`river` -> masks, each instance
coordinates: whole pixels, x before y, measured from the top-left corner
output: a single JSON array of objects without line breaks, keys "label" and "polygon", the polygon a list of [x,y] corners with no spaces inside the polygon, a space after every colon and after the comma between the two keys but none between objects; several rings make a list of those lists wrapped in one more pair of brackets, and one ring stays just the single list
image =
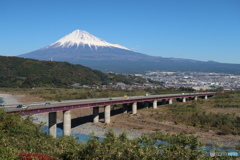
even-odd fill
[{"label": "river", "polygon": [[1,105],[4,101],[2,100],[4,99],[0,97],[0,103]]}]

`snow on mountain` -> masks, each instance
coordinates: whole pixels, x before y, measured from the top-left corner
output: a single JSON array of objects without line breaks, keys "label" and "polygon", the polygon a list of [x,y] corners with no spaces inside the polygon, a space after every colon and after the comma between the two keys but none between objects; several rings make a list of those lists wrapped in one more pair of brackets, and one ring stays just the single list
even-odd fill
[{"label": "snow on mountain", "polygon": [[229,64],[225,64],[209,62],[204,62],[193,60],[173,58],[169,58],[157,57],[144,54],[132,51],[122,46],[116,44],[112,44],[105,41],[101,39],[96,37],[85,31],[80,30],[76,30],[62,38],[54,43],[44,48],[20,55],[19,57],[35,59],[42,60],[52,60],[56,61],[69,62],[75,64],[81,64],[88,67],[106,72],[110,71],[120,73],[142,73],[148,71],[160,71],[158,70],[167,71],[186,71],[209,72],[216,72],[236,74],[240,74],[240,65]]},{"label": "snow on mountain", "polygon": [[105,41],[99,38],[94,36],[87,32],[82,30],[76,30],[71,33],[67,35],[55,42],[51,44],[46,47],[27,53],[20,55],[20,57],[37,59],[42,60],[48,60],[63,61],[67,61],[73,63],[77,63],[81,60],[135,60],[133,61],[140,60],[152,59],[154,57],[143,54],[132,51],[127,48],[117,44],[112,44]]},{"label": "snow on mountain", "polygon": [[87,32],[82,30],[76,30],[71,33],[65,36],[49,46],[45,47],[44,49],[61,47],[64,48],[69,48],[73,46],[77,46],[77,48],[82,45],[83,46],[87,45],[88,46],[92,49],[93,49],[97,50],[99,46],[100,47],[114,47],[122,49],[129,50],[129,49],[120,45],[116,44],[112,44],[105,41],[99,38],[94,36]]}]

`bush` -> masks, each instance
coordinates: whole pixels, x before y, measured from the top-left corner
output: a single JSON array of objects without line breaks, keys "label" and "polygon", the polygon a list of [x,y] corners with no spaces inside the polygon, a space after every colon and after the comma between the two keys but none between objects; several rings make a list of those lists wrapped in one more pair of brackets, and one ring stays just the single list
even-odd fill
[{"label": "bush", "polygon": [[[220,133],[223,134],[231,134],[229,133],[236,134],[234,135],[239,134],[240,126],[240,117],[236,116],[236,114],[232,114],[216,113],[212,113],[206,114],[206,112],[201,110],[193,105],[185,104],[172,104],[174,105],[169,105],[169,110],[172,112],[166,117],[175,123],[176,124],[180,123],[188,125],[205,129],[209,130],[210,129],[217,129],[221,131]],[[162,116],[164,115],[159,115]]]},{"label": "bush", "polygon": [[221,133],[220,131],[220,134],[225,135],[226,135],[230,134],[232,130],[227,126],[225,125],[221,125],[219,129],[220,129]]}]

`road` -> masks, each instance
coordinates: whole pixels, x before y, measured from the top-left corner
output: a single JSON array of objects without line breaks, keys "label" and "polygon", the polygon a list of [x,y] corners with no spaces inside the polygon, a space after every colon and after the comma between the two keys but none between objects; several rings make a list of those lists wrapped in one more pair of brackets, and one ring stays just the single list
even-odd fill
[{"label": "road", "polygon": [[[157,95],[137,96],[121,97],[101,98],[88,99],[72,100],[67,100],[59,102],[57,101],[36,102],[32,103],[23,103],[20,105],[24,105],[28,107],[27,108],[27,110],[32,110],[47,109],[52,108],[50,109],[54,110],[60,107],[64,107],[66,110],[68,107],[72,107],[70,109],[84,108],[89,107],[96,107],[97,105],[101,106],[106,105],[120,104],[137,102],[150,101],[164,99],[177,98],[201,96],[209,95],[213,95],[216,93],[214,92],[204,92],[202,93],[192,93],[172,94]],[[6,112],[20,112],[26,109],[22,108],[16,108],[18,107],[16,106],[20,104],[13,104],[12,105],[8,105],[4,106]],[[50,103],[47,106],[46,103]]]}]

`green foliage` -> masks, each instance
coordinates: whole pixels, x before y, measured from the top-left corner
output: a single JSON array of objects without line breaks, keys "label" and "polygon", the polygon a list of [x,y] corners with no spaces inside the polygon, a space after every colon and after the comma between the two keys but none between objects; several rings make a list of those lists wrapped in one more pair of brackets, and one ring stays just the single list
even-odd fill
[{"label": "green foliage", "polygon": [[216,97],[215,95],[215,99],[219,99],[230,98],[235,98],[240,96],[240,91],[238,90],[234,91],[231,91],[223,93],[218,93]]},{"label": "green foliage", "polygon": [[[184,135],[183,133],[174,135],[165,134],[158,132],[149,137],[142,135],[141,137],[133,139],[128,139],[125,132],[117,136],[111,130],[105,135],[106,137],[104,140],[100,141],[94,135],[85,143],[78,143],[75,138],[68,136],[62,136],[57,139],[52,137],[41,131],[40,126],[32,123],[32,117],[22,118],[16,114],[7,114],[1,108],[0,113],[0,159],[19,159],[19,155],[30,157],[34,157],[36,159],[40,157],[47,157],[53,159],[75,160],[82,159],[93,159],[97,160],[104,159],[114,159],[118,160],[133,159],[144,159],[146,160],[151,159],[155,160],[168,159],[208,159],[209,155],[204,153],[200,148],[203,144],[197,141],[197,137]],[[172,145],[165,145],[157,144],[158,140],[167,141]]]},{"label": "green foliage", "polygon": [[200,148],[203,148],[203,144],[197,140],[197,138],[193,136],[187,136],[184,134],[183,133],[170,135],[171,134],[164,134],[160,132],[155,132],[153,136],[155,138],[153,139],[164,141],[171,143],[171,145],[160,145],[160,147],[159,147],[162,151],[162,159],[202,159],[207,157],[204,153],[203,155],[203,150]]},{"label": "green foliage", "polygon": [[232,92],[221,93],[217,94],[214,98],[214,101],[215,103],[213,107],[216,108],[240,108],[240,91],[230,91]]},{"label": "green foliage", "polygon": [[[230,133],[235,130],[236,131],[240,129],[238,126],[238,117],[232,114],[220,114],[222,113],[215,114],[211,113],[209,114],[205,114],[204,112],[202,113],[197,113],[192,115],[191,118],[191,122],[189,122],[189,124],[195,126],[199,126],[203,128],[209,126],[207,127],[217,128],[223,131],[224,130],[220,128],[223,126],[224,126],[225,131],[228,130],[228,132],[224,132],[224,134],[229,133]],[[226,129],[227,128],[229,129]]]},{"label": "green foliage", "polygon": [[236,105],[222,104],[217,104],[213,106],[216,108],[240,108],[240,105]]},{"label": "green foliage", "polygon": [[[154,134],[152,138],[147,137],[145,134],[140,137],[135,139],[130,139],[132,140],[126,138],[126,133],[123,133],[117,137],[111,129],[106,135],[106,137],[103,141],[99,141],[96,137],[92,136],[92,137],[85,145],[83,150],[79,150],[76,155],[75,152],[73,152],[63,155],[62,154],[62,158],[66,160],[77,159],[89,159],[114,159],[118,160],[133,159],[142,159],[146,160],[149,159],[153,160],[170,159],[197,159],[208,158],[208,155],[204,154],[199,148],[202,144],[198,142],[196,137],[192,136],[189,137],[183,134],[175,135],[163,134],[159,132]],[[173,144],[169,145],[159,145],[156,143],[160,140],[169,141]]]},{"label": "green foliage", "polygon": [[130,89],[132,90],[126,89],[120,89],[122,90],[116,89],[98,89],[78,88],[51,88],[43,87],[41,88],[36,88],[32,89],[28,88],[0,88],[1,93],[2,92],[6,92],[14,94],[26,94],[37,95],[41,98],[45,99],[46,100],[60,100],[58,99],[65,100],[82,99],[95,98],[118,97],[122,97],[125,95],[131,96],[146,95],[146,93],[155,94],[164,94],[168,93],[170,94],[177,93],[179,92],[157,89],[148,90],[144,89]]},{"label": "green foliage", "polygon": [[59,139],[55,139],[45,133],[41,131],[41,125],[37,125],[32,123],[32,118],[30,117],[25,118],[21,118],[21,116],[17,114],[12,114],[6,113],[0,108],[0,159],[15,159],[19,153],[23,152],[28,153],[39,153],[51,156],[52,157],[58,157],[58,155],[63,153],[66,149],[70,148],[73,149],[80,145],[80,144],[76,142],[75,138],[71,137],[63,137]]},{"label": "green foliage", "polygon": [[226,135],[230,134],[232,130],[226,125],[222,125],[220,126],[221,134]]},{"label": "green foliage", "polygon": [[171,113],[164,119],[170,119],[176,123],[176,124],[180,123],[191,126],[202,128],[207,130],[212,129],[219,130],[219,134],[225,134],[223,135],[230,134],[236,134],[240,135],[240,117],[235,115],[233,112],[233,114],[217,113],[211,113],[211,112],[207,114],[206,112],[197,107],[197,104],[191,103],[193,104],[187,103],[185,104],[182,103],[178,104],[173,104],[168,106],[169,110]]},{"label": "green foliage", "polygon": [[119,75],[111,73],[112,74],[105,74],[99,71],[88,68],[81,65],[76,65],[65,62],[40,61],[31,59],[27,59],[16,57],[8,57],[0,56],[0,64],[1,72],[0,79],[1,79],[0,83],[0,87],[41,87],[48,86],[59,87],[63,87],[70,86],[74,84],[85,85],[105,85],[111,83],[123,82],[127,84],[140,83],[144,83],[147,81],[144,79],[139,77]]},{"label": "green foliage", "polygon": [[186,106],[182,105],[173,104],[171,105],[170,106],[170,111],[172,111],[174,113],[179,114],[185,112],[196,112],[199,110],[196,108],[197,107],[191,104]]},{"label": "green foliage", "polygon": [[130,76],[132,75],[127,76],[119,74],[110,73],[109,72],[108,77],[111,82],[111,83],[115,84],[119,82],[120,82],[127,84],[141,83],[140,84],[146,83],[146,80],[140,77],[134,76]]}]

